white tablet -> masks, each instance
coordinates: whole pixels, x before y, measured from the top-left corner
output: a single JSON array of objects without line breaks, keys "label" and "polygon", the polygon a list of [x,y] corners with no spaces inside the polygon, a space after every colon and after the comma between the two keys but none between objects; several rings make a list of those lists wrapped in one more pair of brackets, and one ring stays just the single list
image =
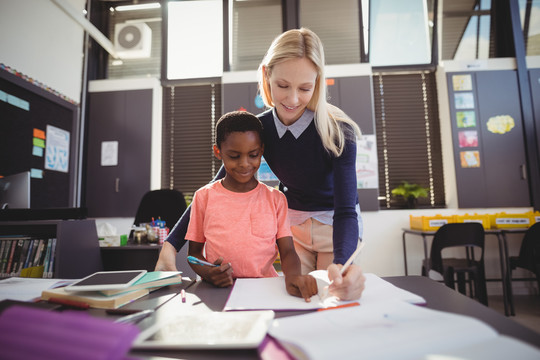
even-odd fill
[{"label": "white tablet", "polygon": [[76,291],[94,291],[111,290],[124,289],[132,285],[143,276],[146,274],[147,270],[126,270],[122,271],[108,271],[96,272],[65,287],[65,291],[71,292]]},{"label": "white tablet", "polygon": [[141,332],[132,345],[133,348],[146,349],[227,349],[254,348],[258,347],[266,335],[274,317],[274,312],[270,310],[263,311],[201,312],[178,315],[171,318],[160,320],[156,324]]}]

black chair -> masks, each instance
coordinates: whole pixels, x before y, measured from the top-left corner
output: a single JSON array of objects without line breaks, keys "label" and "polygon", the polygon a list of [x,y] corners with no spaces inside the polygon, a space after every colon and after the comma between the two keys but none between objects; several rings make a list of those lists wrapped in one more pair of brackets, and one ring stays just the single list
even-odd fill
[{"label": "black chair", "polygon": [[509,300],[512,313],[514,308],[512,289],[511,283],[512,279],[512,271],[518,268],[522,268],[534,273],[540,290],[540,223],[534,223],[526,232],[523,239],[518,256],[509,256],[509,267],[510,265],[509,273],[510,277],[508,287]]},{"label": "black chair", "polygon": [[[429,276],[431,270],[435,271],[441,275],[446,286],[454,289],[457,282],[459,292],[466,295],[466,284],[469,283],[469,296],[476,299],[484,305],[488,305],[484,263],[484,246],[485,236],[482,224],[473,222],[469,223],[453,223],[444,225],[439,228],[434,235],[429,259],[424,260],[422,270],[422,275]],[[442,258],[442,249],[458,247],[464,248],[466,257],[462,258]],[[480,254],[475,254],[475,249],[479,250]]]},{"label": "black chair", "polygon": [[167,189],[162,189],[158,190],[153,190],[146,193],[141,200],[134,221],[134,225],[138,226],[142,223],[150,223],[153,217],[156,221],[159,218],[166,222],[166,226],[172,229],[180,217],[186,209],[187,205],[183,193],[177,190]]}]

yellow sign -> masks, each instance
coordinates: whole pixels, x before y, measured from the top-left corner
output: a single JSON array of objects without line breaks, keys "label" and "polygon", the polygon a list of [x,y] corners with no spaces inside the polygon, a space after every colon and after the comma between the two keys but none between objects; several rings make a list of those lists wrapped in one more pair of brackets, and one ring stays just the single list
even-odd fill
[{"label": "yellow sign", "polygon": [[511,116],[507,115],[501,115],[495,116],[490,118],[487,123],[487,128],[490,132],[498,134],[504,134],[512,130],[515,126],[515,121]]}]

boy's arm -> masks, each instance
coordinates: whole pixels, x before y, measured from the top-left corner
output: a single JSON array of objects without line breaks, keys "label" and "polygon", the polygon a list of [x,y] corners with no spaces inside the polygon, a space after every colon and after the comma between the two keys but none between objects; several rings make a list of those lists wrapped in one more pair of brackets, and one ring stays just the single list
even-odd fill
[{"label": "boy's arm", "polygon": [[291,236],[288,236],[277,239],[277,244],[280,254],[282,270],[285,276],[286,288],[287,292],[291,295],[304,298],[308,302],[310,301],[310,297],[318,293],[316,279],[309,275],[301,275],[301,267],[299,258],[294,248],[293,240]]},{"label": "boy's arm", "polygon": [[[189,263],[190,267],[204,280],[211,283],[216,286],[221,287],[227,287],[233,285],[232,272],[232,268],[230,263],[222,264],[223,258],[220,258],[213,263],[220,266],[214,267]],[[206,261],[203,255],[204,243],[201,243],[193,241],[189,241],[188,255],[193,256]]]}]

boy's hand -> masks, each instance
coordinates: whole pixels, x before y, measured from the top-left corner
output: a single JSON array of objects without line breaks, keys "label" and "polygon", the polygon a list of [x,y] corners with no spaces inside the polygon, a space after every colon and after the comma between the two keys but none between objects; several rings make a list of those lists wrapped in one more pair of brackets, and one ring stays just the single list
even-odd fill
[{"label": "boy's hand", "polygon": [[232,276],[233,270],[231,264],[229,263],[222,264],[223,258],[221,257],[213,263],[220,266],[215,267],[200,266],[204,268],[204,274],[200,274],[203,279],[209,282],[218,287],[227,287],[233,285],[233,280]]},{"label": "boy's hand", "polygon": [[309,275],[292,275],[290,276],[285,276],[286,289],[289,294],[295,296],[304,298],[306,302],[311,302],[310,297],[318,293],[317,284],[315,278]]}]

